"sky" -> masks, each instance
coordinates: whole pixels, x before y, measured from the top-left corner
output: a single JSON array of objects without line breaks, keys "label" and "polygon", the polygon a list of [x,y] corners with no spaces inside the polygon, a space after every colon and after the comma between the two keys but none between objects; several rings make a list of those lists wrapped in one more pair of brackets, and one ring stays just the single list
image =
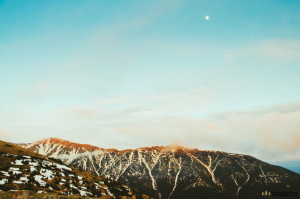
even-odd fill
[{"label": "sky", "polygon": [[158,145],[178,145],[205,150],[219,150],[228,152],[248,154],[267,161],[281,161],[300,160],[300,0],[245,0],[241,1],[233,0],[154,0],[150,1],[132,0],[117,1],[113,0],[29,0],[25,1],[9,0],[0,0],[0,139],[18,143],[35,141],[49,137],[56,137],[80,143],[86,143],[106,148],[124,149]]}]

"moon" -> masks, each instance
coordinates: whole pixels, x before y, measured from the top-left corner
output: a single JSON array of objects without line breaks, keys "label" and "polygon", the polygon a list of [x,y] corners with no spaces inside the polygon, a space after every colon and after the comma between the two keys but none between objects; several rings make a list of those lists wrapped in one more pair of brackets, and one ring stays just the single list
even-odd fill
[{"label": "moon", "polygon": [[209,20],[210,18],[210,16],[205,16],[205,20]]}]

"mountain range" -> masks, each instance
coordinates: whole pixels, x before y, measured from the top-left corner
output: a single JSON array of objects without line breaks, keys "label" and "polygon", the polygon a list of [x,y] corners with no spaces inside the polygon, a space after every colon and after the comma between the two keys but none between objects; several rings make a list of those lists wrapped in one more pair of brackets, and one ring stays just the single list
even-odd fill
[{"label": "mountain range", "polygon": [[124,150],[110,149],[105,149],[91,145],[75,143],[56,138],[49,138],[35,142],[26,144],[19,144],[24,148],[52,158],[58,159],[67,164],[75,167],[134,188],[154,198],[162,199],[203,198],[209,198],[214,199],[221,198],[225,199],[239,198],[248,199],[268,196],[277,193],[300,193],[300,175],[282,167],[272,165],[247,155],[223,152],[219,151],[210,151],[186,148],[181,146],[158,146]]}]

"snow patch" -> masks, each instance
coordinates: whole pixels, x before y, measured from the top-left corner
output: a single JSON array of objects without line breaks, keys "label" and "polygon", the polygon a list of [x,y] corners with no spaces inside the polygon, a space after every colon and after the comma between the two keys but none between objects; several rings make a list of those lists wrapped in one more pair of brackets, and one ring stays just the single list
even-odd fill
[{"label": "snow patch", "polygon": [[41,169],[40,172],[45,178],[51,180],[53,177],[53,172],[51,170],[45,169]]},{"label": "snow patch", "polygon": [[12,164],[19,165],[24,165],[23,162],[23,160],[15,160],[15,163]]},{"label": "snow patch", "polygon": [[24,182],[20,181],[13,181],[13,183],[18,184],[24,184]]},{"label": "snow patch", "polygon": [[26,158],[31,159],[31,156],[23,155],[22,157]]},{"label": "snow patch", "polygon": [[0,180],[0,185],[2,185],[8,182],[8,179],[4,179]]},{"label": "snow patch", "polygon": [[4,171],[0,171],[4,176],[10,176],[8,172]]},{"label": "snow patch", "polygon": [[26,177],[21,177],[19,180],[21,181],[28,182],[28,178]]},{"label": "snow patch", "polygon": [[91,194],[91,193],[86,191],[80,190],[79,191],[81,196],[86,196],[87,194]]},{"label": "snow patch", "polygon": [[36,162],[29,162],[29,165],[36,166],[38,166],[38,163]]},{"label": "snow patch", "polygon": [[12,167],[8,170],[11,171],[14,173],[12,174],[19,174],[23,173],[19,171],[21,169]]},{"label": "snow patch", "polygon": [[32,172],[36,170],[35,166],[30,166],[30,171]]},{"label": "snow patch", "polygon": [[37,191],[37,193],[47,193],[44,191]]},{"label": "snow patch", "polygon": [[67,170],[72,171],[72,169],[64,165],[56,164],[56,167],[61,170]]},{"label": "snow patch", "polygon": [[35,175],[34,177],[36,181],[41,185],[39,186],[46,186],[47,183],[42,180],[43,176],[39,175]]}]

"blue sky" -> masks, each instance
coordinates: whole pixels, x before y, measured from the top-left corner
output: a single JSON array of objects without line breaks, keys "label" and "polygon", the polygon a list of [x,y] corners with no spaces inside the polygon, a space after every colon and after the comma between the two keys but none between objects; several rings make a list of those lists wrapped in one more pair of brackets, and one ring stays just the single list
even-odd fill
[{"label": "blue sky", "polygon": [[[77,142],[94,144],[102,147],[129,148],[157,145],[180,144],[190,147],[245,153],[269,160],[281,160],[300,159],[300,95],[299,91],[300,81],[300,4],[299,0],[256,1],[216,0],[208,1],[176,0],[146,1],[29,1],[0,1],[0,135],[5,140],[16,142],[30,142],[47,137],[58,137]],[[208,21],[204,16],[211,16]]]}]

